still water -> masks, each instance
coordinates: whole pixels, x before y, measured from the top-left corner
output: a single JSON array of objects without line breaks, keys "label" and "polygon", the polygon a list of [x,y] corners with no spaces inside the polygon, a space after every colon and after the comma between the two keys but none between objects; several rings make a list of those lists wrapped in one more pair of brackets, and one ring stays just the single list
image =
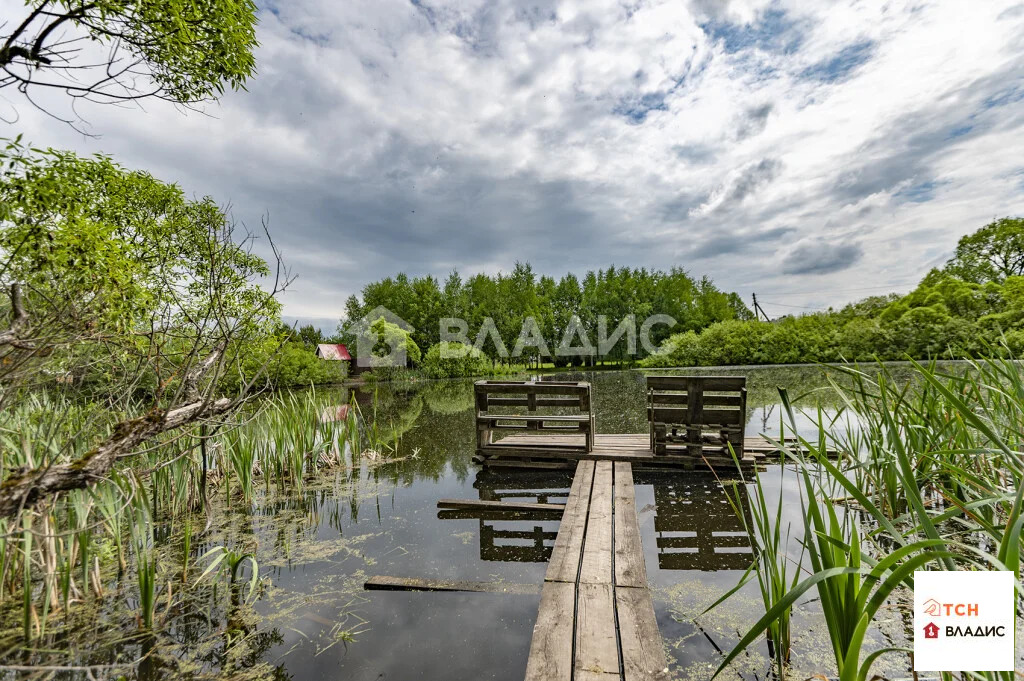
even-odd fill
[{"label": "still water", "polygon": [[[270,513],[252,518],[252,530],[275,587],[257,607],[280,634],[278,640],[261,658],[294,679],[405,680],[522,679],[540,596],[360,590],[361,581],[372,575],[541,584],[559,522],[525,519],[513,521],[441,518],[435,504],[441,497],[562,501],[571,481],[571,475],[521,472],[498,475],[472,464],[474,427],[471,381],[457,381],[364,389],[359,399],[377,407],[378,417],[407,424],[396,455],[405,460],[356,473],[362,483],[329,485],[309,494],[303,520],[310,526],[293,562],[281,559],[282,516]],[[712,477],[681,473],[671,475],[637,474],[636,498],[648,577],[653,591],[658,622],[677,679],[708,679],[722,657],[763,611],[753,582],[711,614],[699,614],[737,581],[751,561],[749,542],[721,484]],[[777,386],[784,386],[805,405],[831,404],[822,369],[747,369],[750,410],[747,432],[778,433],[780,413]],[[643,373],[626,371],[571,375],[592,382],[598,432],[645,432]],[[799,608],[794,627],[795,666],[810,673],[829,670],[831,655],[822,621],[815,620],[813,603]],[[795,476],[774,465],[765,472],[767,491],[784,494],[786,515],[799,527],[800,509]],[[764,678],[769,667],[766,648],[742,658],[727,678]],[[307,605],[282,618],[273,616],[279,601],[289,602],[297,593],[306,596]],[[338,623],[352,632],[352,640],[336,642]],[[893,621],[893,632],[902,632],[903,622]]]},{"label": "still water", "polygon": [[[311,481],[303,493],[262,492],[246,512],[218,508],[208,544],[238,545],[254,554],[269,585],[254,602],[229,614],[200,605],[168,627],[171,643],[161,643],[160,661],[146,662],[139,671],[144,679],[229,674],[239,678],[461,681],[523,679],[540,595],[442,592],[364,591],[361,584],[374,575],[541,585],[559,522],[526,518],[511,520],[447,517],[435,507],[440,498],[505,499],[560,502],[566,497],[572,474],[544,472],[493,473],[474,464],[474,422],[472,380],[355,388],[364,415],[402,433],[391,463],[360,461]],[[708,679],[729,650],[764,611],[755,581],[710,613],[701,612],[737,583],[752,558],[748,539],[718,479],[695,473],[647,474],[636,473],[636,500],[648,578],[674,679]],[[740,372],[748,376],[748,433],[779,433],[780,412],[778,386],[784,386],[810,414],[818,403],[832,414],[834,399],[822,368],[747,369]],[[644,374],[636,370],[564,375],[591,381],[598,433],[646,432]],[[834,673],[827,633],[810,594],[794,612],[794,678]],[[785,517],[800,534],[800,500],[794,472],[771,464],[763,474],[770,504],[782,494]],[[96,665],[139,653],[137,641],[89,651],[103,633],[96,630],[93,639],[66,642],[81,661]],[[742,656],[722,678],[764,679],[769,673],[765,644]],[[871,635],[875,646],[900,644],[906,624],[895,614]],[[347,389],[318,392],[325,405],[346,405],[351,396]],[[876,669],[904,676],[905,663],[898,657]],[[810,418],[803,417],[797,427],[810,428]],[[736,488],[745,504],[745,485]]]}]

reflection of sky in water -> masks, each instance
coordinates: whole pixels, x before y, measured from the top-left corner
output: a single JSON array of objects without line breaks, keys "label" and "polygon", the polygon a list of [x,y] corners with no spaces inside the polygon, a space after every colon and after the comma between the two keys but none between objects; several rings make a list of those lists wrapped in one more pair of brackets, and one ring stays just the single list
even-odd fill
[{"label": "reflection of sky in water", "polygon": [[[499,475],[481,471],[467,460],[473,455],[473,413],[471,381],[411,385],[399,396],[377,397],[397,409],[419,410],[414,426],[402,438],[402,453],[417,452],[417,458],[392,473],[398,486],[377,501],[363,500],[357,523],[347,522],[342,531],[352,534],[380,532],[360,547],[373,565],[316,565],[296,575],[281,576],[277,584],[300,589],[310,570],[364,569],[365,574],[541,584],[559,522],[548,520],[439,519],[436,503],[439,498],[470,498],[562,501],[572,479],[568,474],[524,473]],[[682,677],[707,678],[725,651],[738,640],[737,632],[757,619],[760,601],[753,583],[718,611],[693,623],[689,620],[734,585],[751,560],[749,541],[715,478],[682,474],[638,476],[636,492],[646,566],[654,595],[659,626]],[[316,658],[294,651],[281,661],[295,678],[315,678],[339,673],[351,679],[522,679],[539,596],[400,592],[365,592],[358,612],[370,628],[347,646],[337,646]],[[608,372],[586,375],[592,384],[598,432],[646,432],[644,376],[639,372]],[[819,369],[786,372],[748,373],[749,433],[779,434],[780,406],[774,384],[799,383],[790,395],[821,386]],[[784,511],[794,523],[799,519],[799,500],[791,474]],[[754,676],[763,678],[766,650],[761,650],[745,663]],[[812,419],[798,414],[799,431],[813,428]]]},{"label": "reflection of sky in water", "polygon": [[[438,498],[470,498],[563,501],[572,474],[524,472],[498,475],[473,465],[474,431],[472,381],[420,383],[393,390],[379,387],[376,399],[377,420],[403,429],[398,463],[355,471],[364,493],[354,494],[340,471],[308,493],[309,508],[288,521],[277,511],[247,519],[258,540],[260,564],[273,581],[275,594],[256,605],[260,613],[271,614],[280,602],[298,598],[302,604],[286,617],[272,618],[260,626],[277,628],[283,638],[263,658],[296,679],[343,678],[359,681],[422,679],[522,679],[540,596],[459,593],[363,592],[358,586],[372,575],[541,584],[559,522],[542,519],[500,520],[438,517]],[[756,583],[752,582],[726,604],[708,615],[696,616],[736,583],[751,558],[749,543],[723,489],[713,477],[683,473],[669,475],[637,474],[636,499],[648,576],[654,594],[657,619],[680,679],[707,679],[739,637],[763,612]],[[821,369],[748,369],[748,433],[779,433],[778,385],[787,385],[802,409],[812,409],[816,397],[834,414],[835,395],[823,390]],[[644,374],[633,371],[572,375],[592,381],[598,432],[646,432]],[[809,674],[832,668],[826,633],[810,594],[799,606],[794,623],[794,664]],[[763,474],[770,505],[783,493],[784,522],[802,528],[796,475],[773,465]],[[719,678],[765,679],[766,649],[763,644],[740,662],[741,673]],[[338,623],[361,630],[354,642],[331,644],[331,629]],[[292,545],[282,536],[311,521],[312,542]],[[364,415],[374,412],[372,388],[357,393]],[[348,394],[322,393],[325,403],[347,404]],[[798,415],[798,427],[805,436],[814,428],[812,419]],[[887,626],[899,635],[904,623],[893,617]],[[798,537],[791,537],[790,548],[797,555]],[[290,559],[281,558],[284,546],[291,546]]]}]

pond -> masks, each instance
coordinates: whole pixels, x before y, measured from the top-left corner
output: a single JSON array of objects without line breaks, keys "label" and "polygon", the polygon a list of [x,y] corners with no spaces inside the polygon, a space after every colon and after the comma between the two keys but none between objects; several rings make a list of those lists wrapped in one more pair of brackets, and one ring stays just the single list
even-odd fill
[{"label": "pond", "polygon": [[[253,553],[268,583],[250,603],[233,596],[230,606],[200,600],[174,609],[158,642],[135,637],[134,602],[126,589],[127,610],[113,604],[49,642],[52,650],[69,650],[75,664],[104,665],[149,655],[138,671],[142,679],[225,674],[241,678],[383,680],[523,679],[540,592],[517,594],[446,592],[364,591],[363,582],[374,575],[541,585],[559,523],[551,520],[483,520],[438,512],[440,498],[563,501],[572,475],[559,472],[493,473],[472,463],[475,439],[472,380],[365,386],[354,389],[362,414],[402,433],[389,462],[358,461],[329,471],[300,492],[257,491],[250,506],[227,508],[222,499],[214,510],[211,530],[193,556],[216,544],[237,545]],[[674,679],[706,679],[763,610],[755,581],[710,613],[700,613],[739,581],[752,556],[746,534],[726,495],[736,487],[700,473],[636,474],[636,501],[647,572]],[[835,401],[822,367],[794,368],[751,368],[703,373],[740,373],[748,376],[748,433],[779,433],[779,385],[811,412],[820,403],[830,415]],[[646,432],[644,373],[637,371],[602,371],[562,376],[591,381],[598,433]],[[835,672],[826,630],[810,594],[794,612],[794,678]],[[775,464],[762,473],[768,495],[783,494],[784,516],[798,534],[802,524],[796,475]],[[770,672],[765,644],[742,656],[722,678],[762,679]],[[876,647],[904,642],[907,623],[894,614],[871,634]],[[351,395],[346,388],[316,391],[325,408],[349,404]],[[906,664],[897,655],[888,666],[884,657],[876,671],[904,675]],[[813,421],[804,416],[797,427],[810,428]],[[741,504],[747,488],[739,483]]]}]

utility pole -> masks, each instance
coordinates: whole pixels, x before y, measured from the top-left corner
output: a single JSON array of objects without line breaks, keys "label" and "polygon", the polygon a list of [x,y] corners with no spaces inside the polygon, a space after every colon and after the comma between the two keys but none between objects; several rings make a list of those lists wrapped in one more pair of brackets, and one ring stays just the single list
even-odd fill
[{"label": "utility pole", "polygon": [[752,293],[753,304],[754,308],[755,315],[755,319],[759,319],[763,316],[764,320],[770,322],[770,319],[763,309],[757,302],[756,293]]}]

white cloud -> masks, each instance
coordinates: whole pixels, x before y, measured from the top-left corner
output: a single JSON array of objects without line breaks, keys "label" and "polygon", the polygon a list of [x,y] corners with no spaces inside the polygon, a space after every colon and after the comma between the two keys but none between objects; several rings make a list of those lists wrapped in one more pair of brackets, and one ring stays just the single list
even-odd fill
[{"label": "white cloud", "polygon": [[[101,139],[84,139],[14,99],[22,119],[10,128],[36,143],[111,153],[122,162],[233,204],[235,213],[250,221],[269,210],[277,239],[301,277],[285,310],[300,317],[339,316],[345,297],[366,281],[403,270],[413,274],[505,268],[522,259],[551,274],[615,264],[683,267],[744,291],[807,291],[786,300],[794,304],[838,304],[864,284],[905,286],[953,247],[956,237],[999,215],[1024,212],[1019,142],[1024,128],[1024,61],[1021,48],[1024,13],[1008,11],[1015,3],[887,2],[595,2],[293,0],[265,4],[261,12],[259,72],[246,93],[230,93],[204,117],[149,102],[146,112],[95,107],[84,111]],[[810,269],[792,266],[794,252],[829,265]],[[2,0],[0,11],[15,18],[25,9],[17,0]]]}]

